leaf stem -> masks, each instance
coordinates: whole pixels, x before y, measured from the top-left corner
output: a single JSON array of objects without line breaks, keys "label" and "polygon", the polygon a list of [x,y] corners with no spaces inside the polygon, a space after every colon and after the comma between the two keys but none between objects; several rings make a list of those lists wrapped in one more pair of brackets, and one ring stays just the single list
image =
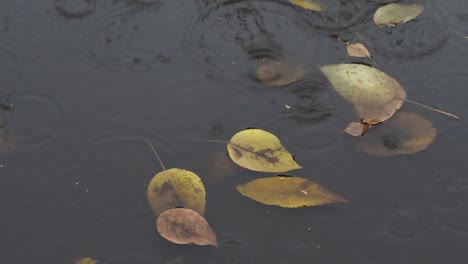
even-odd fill
[{"label": "leaf stem", "polygon": [[463,120],[463,118],[459,116],[443,111],[426,105],[407,99],[403,99],[408,102],[422,107],[439,113],[443,114],[448,116],[459,120]]},{"label": "leaf stem", "polygon": [[159,155],[156,150],[150,142],[146,139],[145,138],[145,142],[146,142],[153,152],[159,163],[164,171],[166,170],[166,169]]}]

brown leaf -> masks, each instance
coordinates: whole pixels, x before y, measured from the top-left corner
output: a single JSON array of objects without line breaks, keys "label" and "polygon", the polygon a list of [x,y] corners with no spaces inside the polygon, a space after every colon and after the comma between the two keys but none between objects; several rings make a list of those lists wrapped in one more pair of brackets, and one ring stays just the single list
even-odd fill
[{"label": "brown leaf", "polygon": [[211,228],[206,220],[199,214],[193,210],[182,208],[174,208],[166,211],[160,215],[156,221],[157,230],[162,237],[176,244],[212,245],[213,246],[218,247],[216,235]]},{"label": "brown leaf", "polygon": [[349,42],[346,43],[348,55],[354,57],[364,57],[371,58],[371,54],[369,52],[363,44],[359,43],[350,44]]},{"label": "brown leaf", "polygon": [[361,136],[365,134],[368,130],[369,128],[369,124],[365,124],[357,122],[352,122],[345,128],[345,132],[353,136]]}]

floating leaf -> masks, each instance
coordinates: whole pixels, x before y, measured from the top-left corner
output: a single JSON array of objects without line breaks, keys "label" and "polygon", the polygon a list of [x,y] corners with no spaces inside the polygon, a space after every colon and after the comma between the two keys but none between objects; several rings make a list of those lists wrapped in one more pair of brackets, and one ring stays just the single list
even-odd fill
[{"label": "floating leaf", "polygon": [[346,128],[344,132],[345,132],[353,136],[363,136],[369,129],[372,125],[375,125],[381,123],[381,121],[376,119],[370,120],[362,119],[361,122],[351,122]]},{"label": "floating leaf", "polygon": [[368,130],[369,129],[369,125],[358,122],[352,122],[345,128],[345,132],[353,136],[361,136],[365,134]]},{"label": "floating leaf", "polygon": [[371,55],[364,45],[360,43],[356,43],[352,44],[350,43],[346,43],[347,48],[347,52],[349,56],[356,57],[364,57],[371,58]]},{"label": "floating leaf", "polygon": [[148,201],[154,213],[158,215],[169,209],[174,208],[178,206],[191,209],[203,215],[205,211],[206,197],[206,192],[203,184],[200,178],[192,172],[184,169],[173,168],[161,172],[155,175],[150,182],[147,191],[147,195]]},{"label": "floating leaf", "polygon": [[325,7],[320,3],[316,1],[312,0],[290,0],[290,2],[301,7],[305,9],[316,11],[324,11],[325,9]]},{"label": "floating leaf", "polygon": [[423,117],[415,113],[400,112],[391,119],[373,131],[373,133],[363,138],[357,145],[361,150],[369,154],[379,156],[388,156],[400,154],[412,154],[426,149],[434,140],[436,138],[437,132],[430,121]]},{"label": "floating leaf", "polygon": [[180,244],[210,245],[218,247],[216,235],[211,228],[206,220],[199,214],[195,211],[183,208],[174,208],[164,212],[157,218],[156,223],[157,229],[160,235],[173,243]]},{"label": "floating leaf", "polygon": [[294,64],[292,60],[285,58],[287,59],[275,60],[268,60],[262,61],[258,66],[257,71],[257,76],[260,81],[265,84],[270,85],[277,86],[286,85],[297,81],[303,78],[307,74],[307,70],[299,66]]},{"label": "floating leaf", "polygon": [[292,177],[281,177],[277,177],[263,178],[252,181],[246,184],[237,186],[237,190],[242,194],[252,199],[264,204],[290,208],[324,205],[327,204],[341,202],[347,202],[347,200],[335,194],[319,184],[304,178]]},{"label": "floating leaf", "polygon": [[422,4],[403,4],[391,3],[381,7],[375,12],[374,17],[374,21],[376,25],[380,27],[384,25],[393,26],[399,23],[405,23],[415,18],[421,14],[424,8]]},{"label": "floating leaf", "polygon": [[354,105],[357,112],[362,119],[371,120],[376,120],[383,122],[392,116],[402,105],[406,97],[406,92],[395,79],[380,71],[367,65],[355,64],[337,64],[319,67],[328,79],[335,90],[343,97]]},{"label": "floating leaf", "polygon": [[240,166],[254,171],[271,172],[283,172],[303,168],[297,164],[292,155],[288,152],[275,135],[260,129],[248,129],[237,133],[233,136],[227,146],[227,148],[229,155],[234,162]]},{"label": "floating leaf", "polygon": [[74,261],[74,264],[97,264],[100,262],[97,260],[92,258],[86,257],[85,257]]}]

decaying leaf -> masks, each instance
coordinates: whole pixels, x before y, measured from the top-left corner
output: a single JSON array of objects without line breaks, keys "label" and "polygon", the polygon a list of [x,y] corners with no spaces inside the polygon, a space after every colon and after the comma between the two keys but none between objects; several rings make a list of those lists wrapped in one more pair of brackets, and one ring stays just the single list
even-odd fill
[{"label": "decaying leaf", "polygon": [[217,247],[218,245],[216,235],[211,228],[206,219],[195,211],[183,208],[175,208],[166,211],[159,216],[156,221],[157,230],[161,236],[170,241],[177,244],[211,245]]},{"label": "decaying leaf", "polygon": [[400,154],[412,154],[426,149],[434,140],[436,138],[437,132],[429,120],[415,113],[403,112],[399,112],[391,119],[376,129],[370,134],[360,140],[357,145],[361,150],[369,154],[379,156],[388,156]]},{"label": "decaying leaf", "polygon": [[352,122],[346,127],[344,132],[345,132],[353,136],[362,136],[368,131],[371,126],[381,123],[381,121],[377,119],[368,120],[364,119],[361,119],[361,122]]},{"label": "decaying leaf", "polygon": [[382,122],[390,118],[402,105],[406,97],[406,92],[395,79],[380,71],[367,65],[357,64],[337,64],[319,67],[328,79],[335,90],[343,97],[354,105],[357,112],[361,119],[368,120],[374,120]]},{"label": "decaying leaf", "polygon": [[371,58],[371,55],[364,45],[361,43],[356,43],[352,44],[348,42],[346,44],[347,48],[347,52],[349,56],[356,57],[364,57]]},{"label": "decaying leaf", "polygon": [[279,177],[262,178],[252,181],[245,184],[237,186],[237,190],[242,194],[252,199],[264,204],[290,208],[316,206],[340,202],[347,202],[347,200],[328,190],[324,187],[314,182],[307,179],[295,177]]},{"label": "decaying leaf", "polygon": [[380,27],[384,25],[393,26],[400,23],[405,23],[415,18],[421,14],[424,8],[424,6],[420,4],[405,4],[391,3],[377,9],[374,15],[374,21],[376,25]]},{"label": "decaying leaf", "polygon": [[74,261],[74,264],[96,264],[101,263],[97,260],[92,258],[86,257],[85,257]]},{"label": "decaying leaf", "polygon": [[194,173],[187,170],[175,168],[171,168],[155,175],[150,182],[147,189],[147,196],[149,204],[156,215],[160,214],[167,210],[180,206],[186,208],[191,209],[203,215],[205,211],[206,197],[206,192],[203,184],[200,178]]},{"label": "decaying leaf", "polygon": [[234,162],[240,166],[254,171],[271,172],[283,172],[303,168],[297,164],[292,155],[288,152],[275,135],[260,129],[247,129],[235,134],[231,139],[227,146],[228,154]]},{"label": "decaying leaf", "polygon": [[345,132],[353,136],[362,136],[367,132],[369,128],[369,124],[366,124],[358,122],[352,122],[345,128]]},{"label": "decaying leaf", "polygon": [[301,7],[305,9],[316,11],[323,11],[325,10],[325,6],[315,0],[288,0],[292,3]]},{"label": "decaying leaf", "polygon": [[267,85],[277,86],[286,85],[297,81],[303,78],[307,74],[307,70],[297,65],[290,59],[285,58],[278,60],[266,60],[259,63],[256,73],[259,80],[263,83]]}]

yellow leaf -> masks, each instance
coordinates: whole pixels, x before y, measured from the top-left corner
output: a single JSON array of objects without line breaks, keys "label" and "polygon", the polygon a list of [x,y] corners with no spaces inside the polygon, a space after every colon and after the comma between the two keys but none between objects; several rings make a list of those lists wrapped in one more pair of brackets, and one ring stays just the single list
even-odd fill
[{"label": "yellow leaf", "polygon": [[424,6],[420,4],[403,4],[391,3],[381,7],[375,12],[374,17],[374,21],[376,25],[380,27],[384,25],[393,26],[399,23],[405,23],[415,18],[421,14],[424,8]]},{"label": "yellow leaf", "polygon": [[179,244],[209,245],[218,247],[216,235],[204,217],[192,210],[184,208],[174,208],[176,209],[171,209],[164,212],[157,218],[156,223],[157,229],[159,234],[166,239],[174,243]]},{"label": "yellow leaf", "polygon": [[316,1],[312,0],[290,0],[290,2],[303,8],[306,9],[314,11],[324,11],[325,9],[324,5],[321,4]]},{"label": "yellow leaf", "polygon": [[74,264],[98,264],[99,262],[98,260],[87,257],[85,257],[74,261]]},{"label": "yellow leaf", "polygon": [[333,87],[340,95],[353,104],[361,119],[370,120],[375,120],[382,122],[390,118],[401,106],[406,98],[406,92],[395,79],[380,71],[367,65],[357,64],[337,64],[319,67],[330,82]]},{"label": "yellow leaf", "polygon": [[374,130],[373,133],[363,138],[357,145],[361,150],[369,154],[377,156],[389,156],[401,154],[413,154],[423,150],[430,146],[436,137],[437,131],[433,126],[431,121],[415,113],[407,112],[400,112],[391,119]]},{"label": "yellow leaf", "polygon": [[240,166],[254,171],[271,172],[283,172],[303,168],[297,164],[293,157],[284,147],[276,136],[268,132],[258,129],[248,129],[237,133],[231,139],[227,146],[227,148],[229,155],[234,162]]},{"label": "yellow leaf", "polygon": [[205,211],[206,197],[206,192],[203,184],[201,180],[197,175],[190,171],[176,168],[171,168],[155,175],[150,182],[147,189],[147,196],[149,204],[156,215],[159,215],[165,211],[179,206],[193,210],[203,215]]},{"label": "yellow leaf", "polygon": [[372,56],[362,43],[353,43],[355,44],[346,43],[348,55],[354,57],[365,57],[369,58]]},{"label": "yellow leaf", "polygon": [[347,200],[335,194],[319,184],[304,178],[292,177],[271,177],[269,178],[263,178],[252,181],[246,184],[237,186],[237,190],[242,194],[252,199],[264,204],[290,208],[325,205],[326,204],[341,202],[347,203]]}]

